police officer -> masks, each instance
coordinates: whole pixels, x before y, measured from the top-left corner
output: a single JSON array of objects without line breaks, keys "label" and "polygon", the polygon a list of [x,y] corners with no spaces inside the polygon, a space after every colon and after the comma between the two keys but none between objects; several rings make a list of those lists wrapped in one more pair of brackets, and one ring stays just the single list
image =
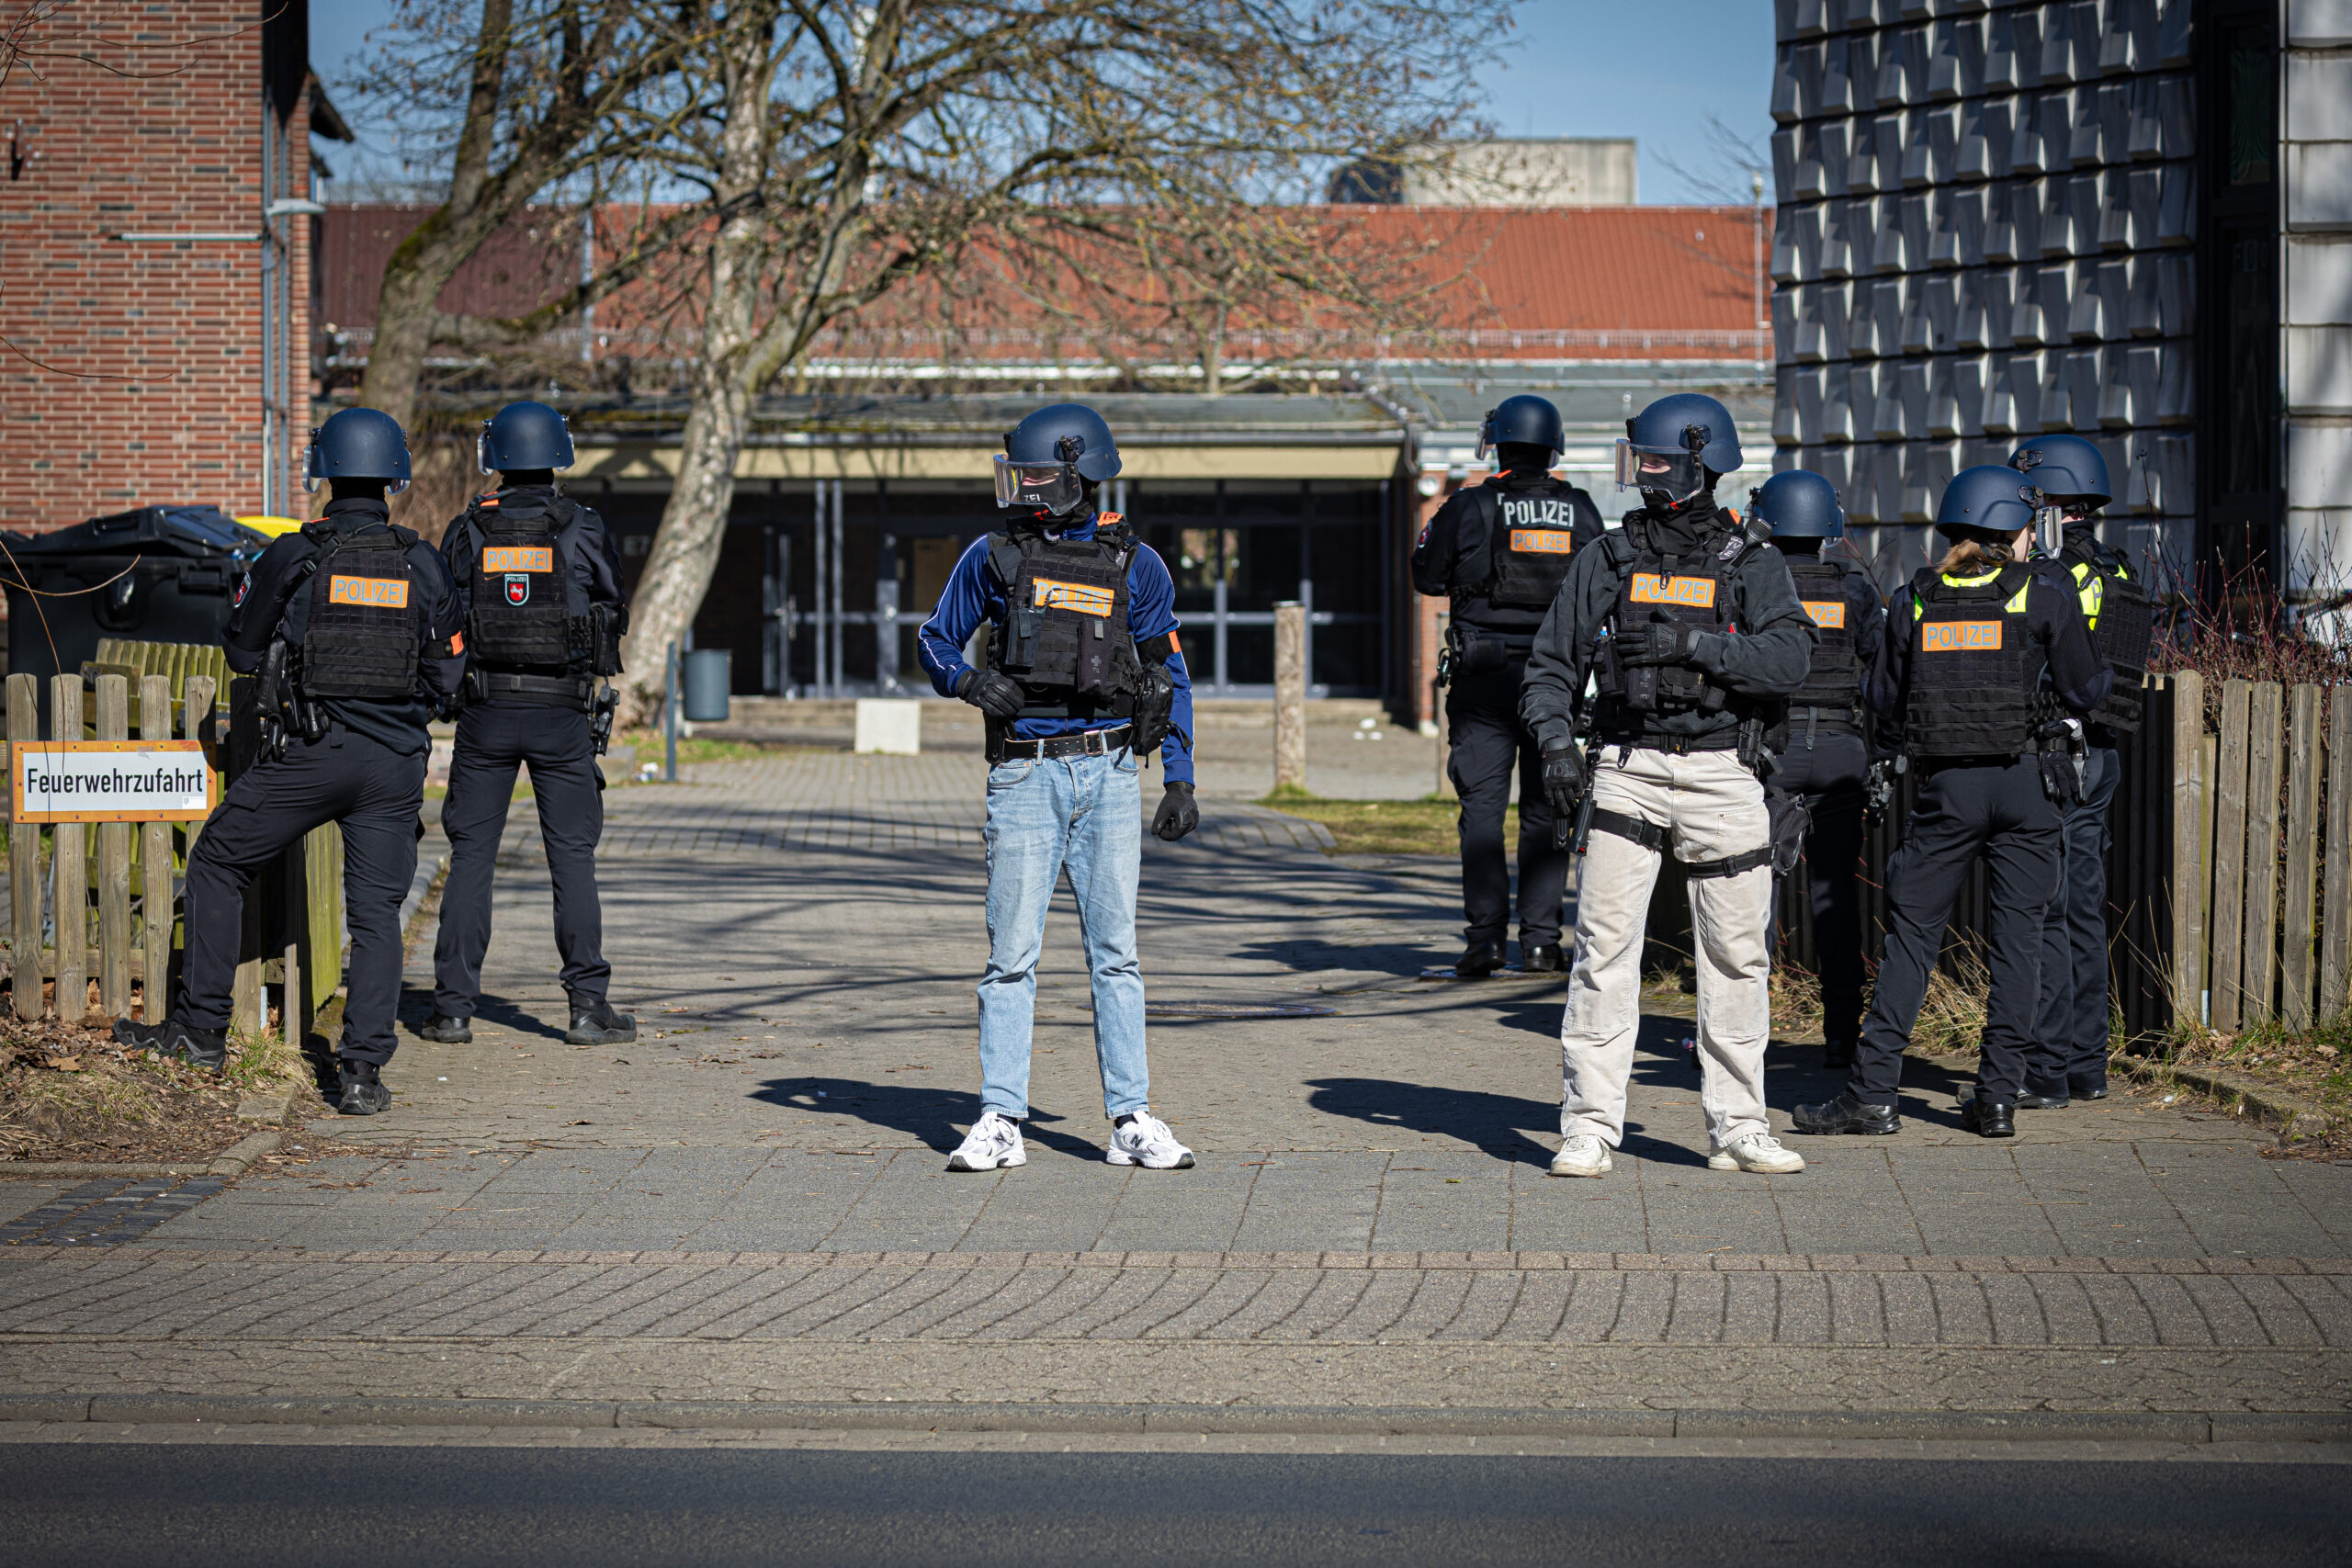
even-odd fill
[{"label": "police officer", "polygon": [[1810,822],[1804,840],[1824,1011],[1825,1064],[1833,1067],[1849,1066],[1860,1022],[1863,975],[1862,939],[1856,874],[1860,852],[1870,770],[1860,693],[1861,671],[1875,659],[1884,631],[1884,604],[1869,574],[1849,562],[1824,558],[1824,545],[1845,536],[1845,516],[1832,483],[1818,474],[1793,468],[1775,475],[1758,490],[1750,504],[1755,520],[1770,526],[1773,543],[1786,559],[1800,602],[1817,630],[1810,670],[1770,738],[1777,759],[1771,784],[1804,803]]},{"label": "police officer", "polygon": [[454,644],[462,619],[441,554],[409,530],[390,524],[386,496],[407,486],[411,458],[399,424],[378,410],[345,409],[313,432],[306,472],[332,486],[325,515],[270,543],[238,590],[223,640],[230,669],[257,677],[263,754],[232,784],[189,855],[185,891],[186,947],[180,997],[161,1023],[117,1022],[116,1037],[217,1070],[223,1065],[245,890],[259,869],[318,825],[339,822],[345,855],[345,904],[351,945],[345,1020],[337,1051],[342,1113],[374,1115],[391,1104],[379,1070],[392,1056],[402,956],[399,908],[413,881],[428,745],[427,716],[454,693],[460,668]]},{"label": "police officer", "polygon": [[[1093,1001],[1095,1042],[1112,1132],[1107,1162],[1159,1169],[1193,1167],[1193,1155],[1149,1109],[1143,988],[1134,934],[1142,833],[1137,767],[1159,750],[1167,774],[1151,830],[1171,843],[1193,830],[1191,696],[1167,567],[1114,513],[1097,513],[1098,489],[1122,468],[1113,432],[1092,408],[1061,403],[1035,411],[1004,436],[1005,454],[995,460],[996,496],[1009,521],[965,551],[919,636],[920,657],[941,694],[959,697],[986,714],[989,959],[978,988],[982,1113],[949,1160],[951,1170],[990,1170],[1026,1163],[1019,1123],[1027,1112],[1036,964],[1054,885],[1067,874],[1078,905]],[[996,627],[989,668],[973,668],[962,650],[984,619]]]},{"label": "police officer", "polygon": [[553,888],[554,929],[572,1044],[621,1043],[636,1039],[635,1020],[610,1008],[594,858],[603,823],[601,754],[614,695],[598,679],[618,672],[627,616],[614,545],[599,514],[557,491],[554,471],[571,466],[574,451],[564,417],[547,404],[510,403],[487,423],[478,442],[481,468],[502,477],[501,488],[479,498],[444,533],[443,548],[467,615],[468,671],[441,823],[452,847],[435,955],[436,987],[434,1015],[419,1034],[441,1043],[470,1043],[483,958],[491,937],[491,881],[520,764],[528,764]]},{"label": "police officer", "polygon": [[[1772,1173],[1801,1171],[1804,1161],[1770,1136],[1763,1093],[1763,1058],[1770,1032],[1768,932],[1772,881],[1771,835],[1763,784],[1764,730],[1779,702],[1804,681],[1815,635],[1782,559],[1758,525],[1744,525],[1714,501],[1718,476],[1741,467],[1742,455],[1728,411],[1709,396],[1675,393],[1631,418],[1617,451],[1617,484],[1640,491],[1643,504],[1593,546],[1576,552],[1558,597],[1535,637],[1520,713],[1540,744],[1545,786],[1555,812],[1571,813],[1589,789],[1590,838],[1578,876],[1575,959],[1563,1021],[1564,1090],[1561,1149],[1551,1168],[1555,1177],[1600,1177],[1621,1140],[1639,1015],[1638,974],[1647,909],[1662,852],[1670,841],[1688,875],[1698,961],[1698,1039],[1713,1168]],[[1597,685],[1591,718],[1595,760],[1589,765],[1575,739],[1589,674]]]},{"label": "police officer", "polygon": [[2019,446],[2008,461],[2041,495],[2042,536],[2058,536],[2057,566],[2067,574],[2102,657],[2115,671],[2114,685],[2087,719],[2087,752],[2081,799],[2063,813],[2062,879],[2043,930],[2041,998],[2018,1109],[2062,1109],[2074,1099],[2105,1099],[2109,1013],[2106,877],[2109,807],[2120,779],[2116,738],[2138,729],[2153,618],[2152,599],[2125,555],[2097,538],[2097,513],[2111,500],[2108,467],[2095,445],[2075,435],[2038,436]]},{"label": "police officer", "polygon": [[1523,966],[1537,972],[1561,969],[1560,920],[1569,854],[1554,844],[1552,811],[1541,787],[1541,762],[1533,739],[1519,723],[1518,697],[1532,641],[1567,570],[1572,550],[1600,537],[1603,523],[1589,493],[1549,472],[1564,448],[1562,423],[1555,406],[1540,397],[1521,395],[1507,399],[1485,416],[1477,455],[1496,454],[1502,469],[1485,483],[1456,491],[1424,529],[1412,558],[1412,577],[1420,593],[1450,597],[1447,714],[1450,741],[1449,774],[1457,791],[1466,946],[1454,972],[1464,977],[1482,977],[1503,966],[1510,908],[1502,829],[1515,766],[1521,788],[1519,919]]},{"label": "police officer", "polygon": [[2075,716],[2095,710],[2112,682],[2064,580],[2028,563],[2034,509],[2015,469],[1985,464],[1962,471],[1944,491],[1937,528],[1952,544],[1938,565],[1921,570],[1897,597],[1865,693],[1871,706],[1901,726],[1905,761],[1926,774],[1901,847],[1884,877],[1893,924],[1847,1089],[1832,1101],[1796,1109],[1795,1128],[1807,1134],[1896,1133],[1901,1060],[1962,881],[1981,855],[1990,867],[1990,992],[1976,1095],[1962,1104],[1963,1125],[1985,1137],[2010,1137],[2040,993],[2042,920],[2057,885],[2062,807],[2077,787]]}]

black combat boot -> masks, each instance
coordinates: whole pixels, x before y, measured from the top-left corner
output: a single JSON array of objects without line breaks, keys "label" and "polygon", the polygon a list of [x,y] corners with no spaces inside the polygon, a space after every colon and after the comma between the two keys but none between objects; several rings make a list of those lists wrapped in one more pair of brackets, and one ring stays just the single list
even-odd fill
[{"label": "black combat boot", "polygon": [[2015,1135],[2013,1103],[1988,1100],[1979,1096],[1963,1102],[1961,1108],[1963,1127],[1985,1138],[2007,1138]]},{"label": "black combat boot", "polygon": [[605,998],[573,997],[571,1002],[571,1019],[567,1043],[579,1045],[604,1045],[633,1043],[637,1037],[635,1017],[615,1011]]},{"label": "black combat boot", "polygon": [[2021,1093],[2014,1103],[2015,1110],[2055,1110],[2067,1108],[2071,1102],[2071,1096],[2065,1092],[2047,1093],[2029,1089]]},{"label": "black combat boot", "polygon": [[112,1030],[115,1040],[123,1044],[176,1057],[204,1070],[219,1074],[225,1067],[227,1046],[225,1031],[198,1031],[173,1018],[156,1025],[119,1018]]},{"label": "black combat boot", "polygon": [[1896,1107],[1867,1104],[1849,1090],[1831,1101],[1820,1104],[1797,1106],[1792,1114],[1792,1128],[1796,1133],[1810,1134],[1842,1134],[1885,1135],[1899,1132],[1901,1124]]},{"label": "black combat boot", "polygon": [[1507,959],[1505,942],[1498,941],[1471,942],[1453,968],[1457,977],[1473,978],[1488,976],[1503,967]]},{"label": "black combat boot", "polygon": [[420,1038],[435,1043],[453,1044],[470,1043],[473,1039],[469,1019],[440,1014],[436,1012],[426,1024],[416,1031]]},{"label": "black combat boot", "polygon": [[1566,967],[1561,944],[1553,942],[1530,945],[1522,942],[1522,965],[1525,970],[1532,973],[1556,973]]},{"label": "black combat boot", "polygon": [[337,1061],[340,1094],[337,1109],[341,1114],[363,1116],[378,1114],[391,1108],[391,1094],[381,1082],[378,1065],[338,1056]]}]

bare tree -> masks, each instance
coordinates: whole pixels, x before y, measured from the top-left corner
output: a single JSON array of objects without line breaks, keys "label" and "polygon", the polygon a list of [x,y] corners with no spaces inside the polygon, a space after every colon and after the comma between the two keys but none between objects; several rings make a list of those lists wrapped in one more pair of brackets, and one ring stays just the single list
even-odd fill
[{"label": "bare tree", "polygon": [[698,242],[698,320],[679,472],[636,592],[624,712],[642,716],[659,697],[663,649],[689,626],[715,570],[754,402],[832,326],[957,254],[969,238],[1030,209],[1114,201],[1142,168],[1198,209],[1297,199],[1334,161],[1435,139],[1472,95],[1464,67],[1475,39],[1503,21],[1502,0],[1456,6],[1427,0],[682,0],[678,22],[710,36],[689,52],[676,83],[687,112],[655,157],[666,179],[699,188],[712,216]]},{"label": "bare tree", "polygon": [[420,164],[448,171],[439,205],[392,252],[382,277],[361,400],[413,427],[427,355],[435,344],[473,349],[526,344],[638,276],[698,220],[692,212],[636,206],[643,220],[633,232],[609,238],[594,270],[521,319],[469,319],[439,310],[441,291],[464,264],[529,204],[569,183],[582,211],[609,193],[607,181],[634,168],[632,156],[668,129],[643,104],[701,38],[692,23],[650,0],[400,0],[394,24],[375,51],[358,92],[388,118]]}]

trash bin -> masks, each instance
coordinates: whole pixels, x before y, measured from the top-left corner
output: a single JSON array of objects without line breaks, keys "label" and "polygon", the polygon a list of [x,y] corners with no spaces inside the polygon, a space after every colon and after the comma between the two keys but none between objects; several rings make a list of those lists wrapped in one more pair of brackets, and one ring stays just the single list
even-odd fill
[{"label": "trash bin", "polygon": [[5,581],[8,607],[8,671],[41,677],[42,733],[47,734],[50,675],[75,671],[96,655],[100,638],[219,645],[239,582],[269,539],[212,507],[159,505],[97,518],[45,535],[0,534],[0,581]]},{"label": "trash bin", "polygon": [[724,649],[691,649],[683,656],[683,716],[691,723],[723,722],[729,718],[731,679],[731,651]]}]

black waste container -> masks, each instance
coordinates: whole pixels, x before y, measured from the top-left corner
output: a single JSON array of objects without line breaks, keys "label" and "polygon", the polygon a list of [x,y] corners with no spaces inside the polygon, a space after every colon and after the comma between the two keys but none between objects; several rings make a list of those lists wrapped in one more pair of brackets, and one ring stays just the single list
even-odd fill
[{"label": "black waste container", "polygon": [[210,506],[153,506],[94,519],[45,535],[0,534],[0,575],[8,594],[8,672],[40,676],[43,734],[48,734],[49,675],[79,671],[104,637],[217,645],[224,629],[236,587],[270,539]]}]

